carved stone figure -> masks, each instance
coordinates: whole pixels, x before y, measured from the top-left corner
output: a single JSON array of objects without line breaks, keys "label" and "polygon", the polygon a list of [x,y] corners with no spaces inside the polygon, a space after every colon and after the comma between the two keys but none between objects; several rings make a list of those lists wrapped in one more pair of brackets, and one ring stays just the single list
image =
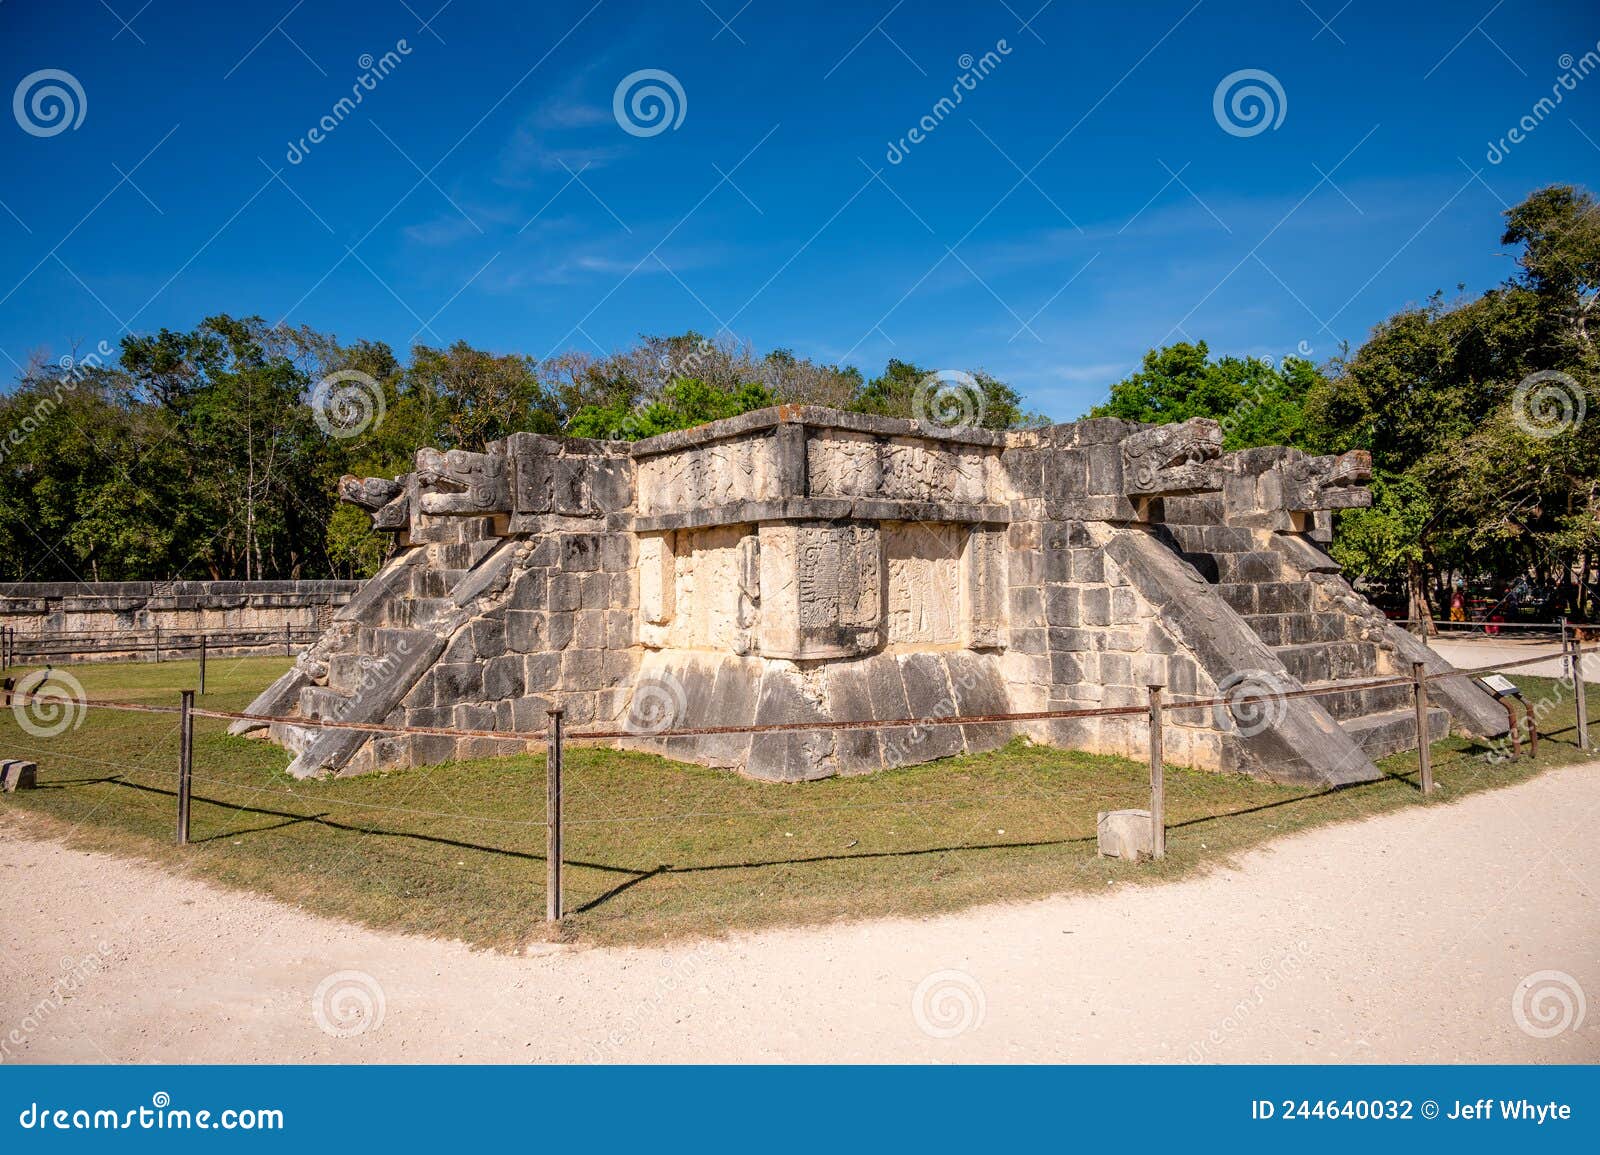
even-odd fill
[{"label": "carved stone figure", "polygon": [[1222,453],[1223,435],[1219,422],[1202,418],[1194,418],[1181,423],[1149,427],[1126,437],[1121,444],[1124,467],[1124,491],[1130,495],[1179,494],[1220,489],[1220,473],[1215,463]]}]

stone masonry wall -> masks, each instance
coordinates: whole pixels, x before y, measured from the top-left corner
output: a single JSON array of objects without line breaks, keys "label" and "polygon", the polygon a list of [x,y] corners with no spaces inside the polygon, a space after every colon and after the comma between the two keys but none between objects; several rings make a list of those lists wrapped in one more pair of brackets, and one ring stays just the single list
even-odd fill
[{"label": "stone masonry wall", "polygon": [[[179,648],[195,644],[199,633],[245,633],[281,634],[286,623],[294,629],[297,642],[326,627],[334,611],[348,602],[361,587],[361,581],[309,580],[301,581],[229,581],[0,583],[0,625],[17,630],[22,659],[28,659],[30,642],[49,643],[50,655],[65,660],[124,659],[136,651],[111,649],[117,635],[139,630],[145,636],[128,639],[148,647],[155,628],[160,627],[164,644]],[[72,641],[82,634],[108,635],[97,643],[83,638],[81,648],[73,648]]]}]

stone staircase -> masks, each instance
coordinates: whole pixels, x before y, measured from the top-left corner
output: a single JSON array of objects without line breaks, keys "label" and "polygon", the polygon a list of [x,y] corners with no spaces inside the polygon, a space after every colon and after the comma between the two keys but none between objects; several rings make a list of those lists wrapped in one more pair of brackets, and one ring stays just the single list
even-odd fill
[{"label": "stone staircase", "polygon": [[[401,703],[471,616],[470,607],[482,591],[483,571],[516,546],[514,542],[487,536],[478,540],[422,543],[408,546],[395,555],[336,616],[333,626],[308,653],[253,703],[250,712],[337,722],[399,722]],[[295,755],[287,771],[297,777],[367,769],[356,756],[373,741],[371,733],[276,722],[269,726],[269,737]],[[236,734],[260,728],[242,721],[232,728]]]},{"label": "stone staircase", "polygon": [[[1318,587],[1304,576],[1292,573],[1279,552],[1268,547],[1272,532],[1229,525],[1166,525],[1168,542],[1213,585],[1218,595],[1274,654],[1293,683],[1285,689],[1313,689],[1335,683],[1409,675],[1384,648],[1363,635],[1345,614],[1319,607]],[[1416,747],[1416,720],[1409,685],[1340,690],[1312,698],[1372,760]],[[1435,741],[1449,734],[1451,714],[1431,704],[1428,711],[1429,733]]]}]

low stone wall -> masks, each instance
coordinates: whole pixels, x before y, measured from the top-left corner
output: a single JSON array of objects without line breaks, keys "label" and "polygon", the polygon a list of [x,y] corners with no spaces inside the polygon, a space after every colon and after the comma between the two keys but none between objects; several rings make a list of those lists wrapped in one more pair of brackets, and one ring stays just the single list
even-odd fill
[{"label": "low stone wall", "polygon": [[298,649],[315,639],[363,584],[356,580],[306,580],[302,581],[229,581],[0,583],[0,625],[14,630],[18,662],[109,660],[156,657],[158,646],[165,657],[192,656],[203,634],[212,653],[268,652],[279,643]]}]

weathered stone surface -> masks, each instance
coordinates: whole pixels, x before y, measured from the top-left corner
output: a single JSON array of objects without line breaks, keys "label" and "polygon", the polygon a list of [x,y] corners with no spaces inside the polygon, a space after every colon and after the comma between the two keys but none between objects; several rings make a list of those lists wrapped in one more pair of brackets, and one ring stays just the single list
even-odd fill
[{"label": "weathered stone surface", "polygon": [[[1205,420],[1154,428],[1109,418],[1014,432],[942,429],[918,423],[787,405],[627,445],[516,434],[477,453],[419,451],[417,471],[392,481],[347,478],[341,494],[385,523],[403,514],[395,559],[354,599],[310,655],[257,702],[302,719],[272,732],[297,751],[295,773],[362,769],[518,749],[514,740],[320,734],[306,723],[332,715],[538,734],[548,707],[562,707],[570,733],[622,731],[624,743],[769,779],[793,781],[897,766],[995,746],[1016,735],[1142,758],[1149,734],[1144,714],[937,725],[947,718],[1144,705],[1154,684],[1186,697],[1225,696],[1228,706],[1169,716],[1169,761],[1301,783],[1345,784],[1377,775],[1367,753],[1402,740],[1393,695],[1337,690],[1322,703],[1290,692],[1338,679],[1391,674],[1424,647],[1389,628],[1342,580],[1322,549],[1329,509],[1362,505],[1370,466],[1360,454],[1318,459],[1278,447],[1220,455],[1220,427]],[[1436,683],[1435,697],[1464,724],[1492,734],[1498,708],[1463,679]],[[799,724],[799,730],[689,735],[684,729]],[[829,730],[831,723],[914,720],[912,724]]]},{"label": "weathered stone surface", "polygon": [[0,788],[5,793],[12,793],[19,789],[34,789],[37,785],[37,763],[32,761],[17,759],[0,760]]},{"label": "weathered stone surface", "polygon": [[1150,857],[1153,852],[1153,831],[1150,811],[1134,809],[1100,812],[1097,817],[1097,848],[1100,856],[1121,858],[1133,861]]}]

